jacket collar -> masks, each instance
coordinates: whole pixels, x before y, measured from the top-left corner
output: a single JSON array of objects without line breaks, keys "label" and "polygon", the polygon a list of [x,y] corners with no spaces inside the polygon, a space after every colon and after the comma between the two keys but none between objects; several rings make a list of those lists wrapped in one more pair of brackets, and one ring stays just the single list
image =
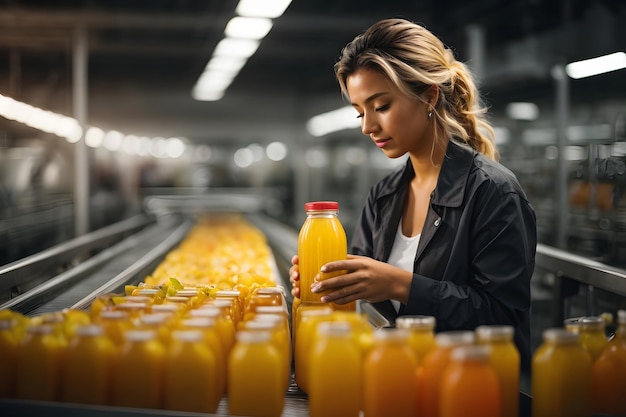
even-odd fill
[{"label": "jacket collar", "polygon": [[[437,184],[431,197],[431,203],[439,206],[458,207],[462,204],[470,170],[473,164],[476,152],[467,146],[461,144],[451,139],[448,144]],[[391,194],[395,194],[404,189],[415,175],[411,162],[408,159],[406,164],[398,176],[397,175],[388,188],[386,193],[382,193],[378,198],[383,198]]]}]

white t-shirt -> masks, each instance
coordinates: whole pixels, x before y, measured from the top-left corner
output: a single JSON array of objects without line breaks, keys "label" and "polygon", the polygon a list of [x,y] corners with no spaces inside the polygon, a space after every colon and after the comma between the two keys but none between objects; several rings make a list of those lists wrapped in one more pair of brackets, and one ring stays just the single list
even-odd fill
[{"label": "white t-shirt", "polygon": [[[390,264],[410,272],[413,272],[413,266],[421,234],[411,237],[405,236],[402,231],[402,219],[401,219],[398,226],[395,237],[393,246],[389,258],[387,262]],[[397,313],[401,303],[396,300],[391,300],[391,301]]]}]

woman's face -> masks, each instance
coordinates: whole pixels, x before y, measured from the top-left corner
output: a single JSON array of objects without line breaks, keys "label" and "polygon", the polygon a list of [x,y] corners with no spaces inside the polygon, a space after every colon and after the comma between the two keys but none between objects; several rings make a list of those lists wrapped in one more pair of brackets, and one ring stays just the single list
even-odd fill
[{"label": "woman's face", "polygon": [[389,158],[396,158],[408,153],[419,155],[430,154],[433,139],[432,124],[428,116],[428,105],[410,98],[399,91],[389,79],[377,71],[362,67],[346,78],[346,87],[352,105],[356,109],[361,120],[361,128],[364,135],[368,135],[374,142]]}]

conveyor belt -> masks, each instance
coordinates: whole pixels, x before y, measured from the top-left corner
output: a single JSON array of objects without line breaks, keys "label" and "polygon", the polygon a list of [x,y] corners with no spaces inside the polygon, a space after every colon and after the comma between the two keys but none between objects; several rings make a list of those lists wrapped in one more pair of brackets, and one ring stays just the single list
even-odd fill
[{"label": "conveyor belt", "polygon": [[[184,223],[180,221],[169,221],[167,222],[158,222],[146,229],[125,239],[119,243],[103,251],[88,261],[96,263],[100,262],[100,258],[106,259],[95,272],[54,298],[43,303],[29,312],[30,316],[59,311],[65,308],[74,306],[90,294],[114,281],[109,290],[113,292],[118,291],[127,283],[136,283],[142,280],[146,274],[150,273],[163,258],[175,245],[181,241],[189,229],[191,223]],[[89,304],[84,302],[81,308],[87,308]],[[54,280],[63,280],[62,274]],[[167,245],[163,247],[162,243],[166,242],[170,239]],[[45,294],[45,286],[40,290]],[[48,285],[54,285],[51,281]],[[127,272],[132,269],[132,273]]]}]

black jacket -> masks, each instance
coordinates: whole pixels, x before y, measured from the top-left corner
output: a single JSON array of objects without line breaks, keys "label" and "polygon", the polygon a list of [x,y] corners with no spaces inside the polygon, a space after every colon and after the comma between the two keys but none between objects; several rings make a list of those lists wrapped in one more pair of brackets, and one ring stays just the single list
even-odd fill
[{"label": "black jacket", "polygon": [[[408,303],[400,308],[399,315],[433,315],[437,322],[437,331],[454,330],[473,330],[481,324],[505,324],[515,326],[515,342],[520,352],[523,372],[530,368],[530,281],[534,269],[536,245],[536,221],[535,214],[514,174],[504,167],[481,154],[450,140],[435,189],[431,195],[430,205],[420,239],[413,270],[413,279]],[[409,160],[405,167],[388,175],[372,188],[351,241],[351,253],[387,262],[406,200],[410,181],[415,175]],[[373,305],[393,323],[396,314],[389,300]]]}]

